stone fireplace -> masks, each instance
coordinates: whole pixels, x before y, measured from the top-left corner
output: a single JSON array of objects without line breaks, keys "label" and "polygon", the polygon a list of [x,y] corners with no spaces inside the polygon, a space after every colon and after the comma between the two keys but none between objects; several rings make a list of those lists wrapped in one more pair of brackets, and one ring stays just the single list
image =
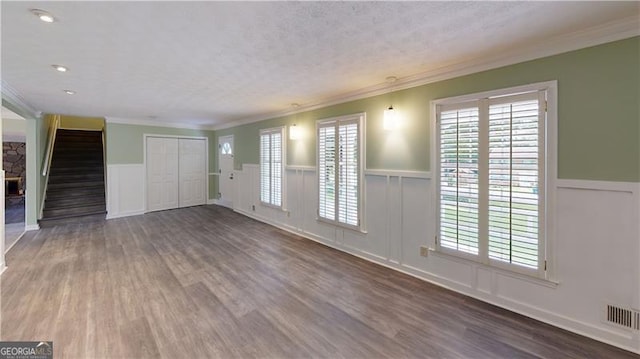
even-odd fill
[{"label": "stone fireplace", "polygon": [[25,162],[26,147],[24,142],[3,142],[3,168],[5,172],[5,193],[6,205],[18,204],[24,202],[24,193],[26,182],[26,160]]}]

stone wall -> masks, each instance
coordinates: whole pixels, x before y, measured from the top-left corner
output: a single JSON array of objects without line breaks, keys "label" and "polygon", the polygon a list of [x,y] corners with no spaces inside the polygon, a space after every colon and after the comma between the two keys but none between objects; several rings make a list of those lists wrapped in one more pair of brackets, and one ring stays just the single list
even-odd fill
[{"label": "stone wall", "polygon": [[6,178],[13,177],[18,177],[22,178],[22,186],[23,194],[26,187],[26,159],[25,161],[26,148],[25,143],[17,142],[3,142],[3,170],[4,168]]}]

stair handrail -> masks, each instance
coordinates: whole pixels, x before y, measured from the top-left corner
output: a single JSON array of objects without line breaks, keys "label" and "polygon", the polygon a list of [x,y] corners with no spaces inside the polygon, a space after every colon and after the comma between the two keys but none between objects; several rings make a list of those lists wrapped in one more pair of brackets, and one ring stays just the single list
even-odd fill
[{"label": "stair handrail", "polygon": [[107,205],[107,211],[108,211],[107,194],[108,193],[107,188],[107,174],[108,176],[107,170],[106,149],[105,125],[103,125],[103,127],[101,131],[102,141],[103,163],[103,169],[105,196],[105,202]]},{"label": "stair handrail", "polygon": [[50,127],[49,134],[45,156],[43,164],[42,172],[42,176],[47,176],[50,169],[53,154],[53,150],[57,131],[60,125],[60,115],[54,115],[52,126]]}]

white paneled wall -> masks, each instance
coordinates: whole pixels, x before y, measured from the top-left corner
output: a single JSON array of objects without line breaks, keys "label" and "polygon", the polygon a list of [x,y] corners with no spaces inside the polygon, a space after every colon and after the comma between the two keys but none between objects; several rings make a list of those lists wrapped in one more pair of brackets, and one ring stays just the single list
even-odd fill
[{"label": "white paneled wall", "polygon": [[621,183],[563,180],[557,180],[556,197],[555,239],[550,243],[553,282],[524,276],[432,251],[426,257],[420,256],[420,246],[435,247],[434,185],[428,173],[368,171],[365,176],[365,230],[361,232],[334,226],[316,220],[317,199],[316,174],[314,167],[287,167],[285,210],[280,210],[261,205],[259,199],[259,166],[245,163],[242,171],[236,171],[234,209],[238,212],[336,248],[471,296],[572,331],[640,353],[640,333],[606,324],[602,317],[604,305],[609,304],[640,310],[640,250],[639,185],[635,183]]},{"label": "white paneled wall", "polygon": [[145,213],[145,168],[144,164],[117,164],[117,165],[107,165],[107,219],[122,217],[141,214]]}]

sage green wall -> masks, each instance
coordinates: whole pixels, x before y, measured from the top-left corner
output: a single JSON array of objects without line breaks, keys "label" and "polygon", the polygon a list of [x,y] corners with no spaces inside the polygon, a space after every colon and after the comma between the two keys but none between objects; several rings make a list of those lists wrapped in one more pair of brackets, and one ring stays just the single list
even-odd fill
[{"label": "sage green wall", "polygon": [[[304,139],[287,142],[287,165],[315,166],[315,120],[366,111],[366,168],[375,169],[429,171],[431,167],[429,162],[431,145],[430,122],[430,100],[552,80],[558,80],[558,178],[570,179],[621,181],[640,181],[640,108],[638,104],[640,96],[640,37],[628,39],[434,83],[383,95],[340,104],[295,115],[267,120],[214,132],[216,136],[233,134],[235,142],[235,167],[239,168],[243,163],[259,163],[258,135],[260,129],[296,123],[305,133]],[[383,111],[391,102],[404,119],[404,128],[391,134],[382,130]]]},{"label": "sage green wall", "polygon": [[[215,168],[215,159],[214,140],[213,131],[188,129],[183,129],[154,126],[131,125],[125,124],[107,123],[105,128],[107,151],[107,164],[142,164],[144,159],[144,134],[180,136],[190,136],[207,137],[209,142],[209,172],[213,172]],[[214,186],[212,178],[213,176],[209,176],[209,198],[214,198]]]}]

